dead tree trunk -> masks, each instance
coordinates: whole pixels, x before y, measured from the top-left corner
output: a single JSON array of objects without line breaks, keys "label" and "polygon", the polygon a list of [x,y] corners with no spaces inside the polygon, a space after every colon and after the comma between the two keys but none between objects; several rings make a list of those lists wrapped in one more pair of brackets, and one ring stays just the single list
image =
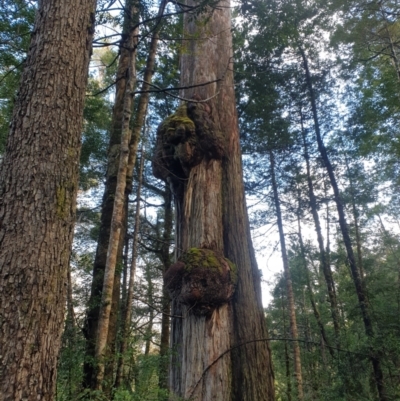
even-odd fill
[{"label": "dead tree trunk", "polygon": [[5,400],[53,400],[57,373],[57,361],[64,322],[67,274],[74,225],[84,100],[87,82],[87,74],[94,26],[95,2],[91,0],[52,1],[43,0],[38,3],[38,10],[12,121],[5,155],[1,162],[0,189],[0,399]]},{"label": "dead tree trunk", "polygon": [[[155,159],[153,165],[155,175],[171,184],[176,202],[176,253],[179,260],[166,271],[165,280],[172,296],[172,364],[170,374],[171,389],[178,396],[203,400],[265,401],[274,399],[273,377],[268,345],[265,341],[254,342],[267,336],[261,301],[259,275],[251,242],[243,189],[241,160],[232,71],[232,49],[229,1],[221,1],[215,9],[208,8],[199,13],[189,11],[184,18],[185,38],[181,61],[181,86],[186,88],[179,94],[189,102],[183,103],[175,114],[166,119],[159,127]],[[196,3],[188,1],[187,6],[194,7]]]}]

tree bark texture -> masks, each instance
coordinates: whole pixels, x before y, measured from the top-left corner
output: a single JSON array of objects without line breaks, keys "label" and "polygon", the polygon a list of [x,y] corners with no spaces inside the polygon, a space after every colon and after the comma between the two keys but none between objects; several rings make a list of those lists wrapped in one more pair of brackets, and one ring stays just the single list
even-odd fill
[{"label": "tree bark texture", "polygon": [[273,152],[270,149],[270,165],[272,186],[278,226],[281,249],[282,260],[283,264],[286,289],[288,303],[291,337],[293,341],[294,374],[296,379],[297,391],[297,397],[299,401],[304,401],[302,372],[300,348],[297,340],[298,338],[298,331],[296,318],[294,298],[292,282],[289,265],[286,247],[286,243],[284,234],[282,217],[279,197],[276,179],[275,166],[275,160]]},{"label": "tree bark texture", "polygon": [[[214,400],[259,401],[274,400],[273,377],[268,342],[253,342],[268,337],[261,302],[260,279],[252,246],[244,197],[238,125],[233,84],[232,44],[229,1],[221,1],[214,9],[208,8],[196,15],[189,12],[184,16],[184,36],[181,63],[181,86],[186,88],[179,95],[189,101],[180,106],[177,112],[162,123],[159,128],[153,169],[156,176],[170,183],[174,194],[176,210],[176,254],[178,261],[167,270],[165,280],[172,296],[172,315],[171,340],[173,357],[170,373],[170,387],[177,396],[204,401]],[[193,7],[197,4],[189,0],[186,5]]]},{"label": "tree bark texture", "polygon": [[35,25],[16,103],[5,155],[1,165],[0,188],[0,400],[53,400],[56,379],[56,368],[62,330],[64,326],[64,314],[67,286],[67,274],[73,231],[78,180],[78,169],[84,100],[94,24],[95,2],[91,0],[42,0],[39,4]]},{"label": "tree bark texture", "polygon": [[[375,335],[371,316],[370,305],[368,299],[356,261],[345,215],[344,207],[337,182],[333,167],[331,163],[321,135],[315,96],[310,72],[308,64],[308,60],[303,48],[299,45],[299,51],[302,58],[306,82],[312,111],[317,142],[319,151],[327,171],[332,189],[334,193],[334,197],[339,219],[339,224],[342,235],[353,280],[363,321],[366,334],[372,340]],[[371,363],[373,368],[374,376],[380,401],[387,401],[388,399],[386,392],[380,358],[376,354],[371,348]]]}]

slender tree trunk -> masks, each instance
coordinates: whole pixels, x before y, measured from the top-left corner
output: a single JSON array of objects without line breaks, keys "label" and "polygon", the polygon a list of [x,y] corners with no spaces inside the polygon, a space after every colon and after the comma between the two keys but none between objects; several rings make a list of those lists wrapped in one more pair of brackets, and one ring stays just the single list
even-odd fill
[{"label": "slender tree trunk", "polygon": [[[125,234],[124,241],[123,265],[122,281],[121,300],[120,313],[122,317],[124,314],[124,310],[126,303],[128,287],[128,266],[129,260],[128,262],[129,256],[129,241],[131,237],[127,230]],[[121,321],[121,325],[122,327],[122,323]]]},{"label": "slender tree trunk", "polygon": [[[75,315],[73,303],[72,281],[71,274],[71,268],[72,267],[68,266],[67,277],[67,316],[66,320],[69,322],[69,326],[71,327],[73,334],[75,334],[76,325],[75,320]],[[75,338],[71,338],[73,345],[74,343]]]},{"label": "slender tree trunk", "polygon": [[[124,101],[126,94],[129,68],[135,54],[138,30],[130,30],[134,24],[137,11],[135,0],[128,0],[126,9],[127,15],[124,21],[123,38],[120,48],[120,55],[118,65],[115,101],[114,106],[111,126],[106,179],[102,203],[100,230],[93,270],[93,275],[91,291],[85,324],[84,332],[86,340],[86,347],[84,369],[83,387],[96,389],[95,368],[95,352],[100,308],[104,279],[104,275],[107,258],[107,252],[109,244],[112,220],[119,167],[122,130],[124,122]],[[123,234],[118,242],[117,263],[121,263],[122,258]],[[116,297],[120,295],[115,290],[112,302],[114,308],[118,304]],[[118,286],[119,278],[117,273],[114,279],[113,287]],[[125,227],[121,227],[121,234],[125,233]],[[110,320],[116,323],[114,314]],[[114,330],[110,330],[110,338]],[[127,219],[123,218],[124,225]],[[127,211],[126,207],[122,210]]]},{"label": "slender tree trunk", "polygon": [[[285,368],[286,378],[287,400],[290,401],[292,400],[291,377],[290,368],[290,360],[287,342],[285,339],[284,343],[285,357]],[[283,327],[283,331],[285,338],[287,334],[286,329],[286,317],[284,303],[283,293],[282,291],[281,297],[282,315]]]},{"label": "slender tree trunk", "polygon": [[333,349],[331,348],[320,314],[318,307],[315,300],[308,268],[307,263],[304,244],[302,234],[300,219],[300,195],[299,198],[299,210],[297,215],[298,223],[298,232],[300,248],[302,258],[307,287],[309,295],[310,301],[317,324],[320,331],[321,336],[323,340],[328,347],[330,353],[333,358],[334,356]]},{"label": "slender tree trunk", "polygon": [[[150,308],[149,315],[149,321],[146,329],[145,336],[145,350],[144,355],[147,356],[150,354],[150,351],[153,334],[154,313],[154,309]],[[153,305],[153,287],[151,282],[151,278],[149,278],[147,285],[147,289],[148,289],[147,293],[147,297],[149,305]]]},{"label": "slender tree trunk", "polygon": [[117,340],[119,327],[120,315],[121,282],[121,269],[124,237],[126,233],[127,213],[128,202],[125,202],[122,218],[122,226],[119,243],[117,251],[117,261],[114,279],[111,304],[107,339],[107,343],[105,357],[104,385],[103,389],[105,396],[111,399],[112,397],[112,392],[114,385],[114,376],[117,359],[116,353],[117,349]]},{"label": "slender tree trunk", "polygon": [[92,37],[94,26],[95,2],[91,0],[52,1],[44,0],[39,2],[34,29],[16,102],[5,155],[1,163],[0,186],[0,400],[53,400],[56,378],[56,368],[64,320],[67,274],[74,225],[83,110]]},{"label": "slender tree trunk", "polygon": [[364,279],[365,275],[364,270],[362,254],[361,238],[359,226],[359,219],[358,221],[359,214],[356,206],[355,191],[353,180],[351,174],[349,163],[346,151],[343,151],[344,155],[347,173],[348,178],[350,186],[351,201],[354,223],[355,234],[356,240],[357,256],[358,266],[362,282],[364,285]]},{"label": "slender tree trunk", "polygon": [[[144,125],[144,121],[146,116],[150,93],[148,92],[155,67],[155,60],[159,36],[159,32],[162,26],[162,18],[167,2],[166,0],[162,0],[159,9],[155,28],[153,28],[154,33],[152,37],[141,89],[142,95],[139,99],[137,110],[132,125],[131,136],[129,146],[129,155],[126,176],[125,203],[126,208],[129,201],[129,196],[132,190],[133,180],[133,172],[136,161],[136,157],[141,130]],[[109,333],[107,343],[109,345],[106,370],[105,373],[106,382],[113,383],[113,378],[116,342],[118,327],[117,322],[119,306],[119,301],[120,273],[118,269],[115,275],[112,306],[110,320]],[[137,14],[138,6],[132,2],[131,7],[136,7],[135,11],[131,10]],[[122,219],[126,226],[127,213]],[[122,250],[118,254],[118,260],[122,259],[120,256]],[[122,244],[123,236],[121,235],[120,243]],[[135,39],[135,47],[137,42],[137,36]],[[136,34],[139,29],[135,29]],[[135,18],[133,22],[137,22]]]},{"label": "slender tree trunk", "polygon": [[[168,385],[168,355],[170,350],[169,348],[170,326],[171,300],[167,288],[163,284],[163,299],[161,328],[160,351],[159,378],[159,388],[162,390],[160,394],[159,401],[165,401],[165,394],[169,388]],[[164,228],[162,240],[161,252],[160,254],[163,266],[163,273],[165,273],[171,264],[170,250],[173,219],[172,202],[172,193],[168,185],[166,186],[164,196]]]},{"label": "slender tree trunk", "polygon": [[[330,216],[329,203],[330,202],[326,201],[326,238],[327,238],[326,243],[326,258],[328,266],[330,266],[330,256],[331,258],[330,251]],[[324,195],[326,200],[328,199],[328,186],[325,178],[324,181]]]},{"label": "slender tree trunk", "polygon": [[279,196],[277,188],[275,169],[275,159],[272,151],[269,151],[270,159],[270,166],[272,187],[274,196],[274,200],[281,248],[282,259],[284,268],[284,273],[286,288],[288,303],[290,326],[291,336],[293,340],[294,373],[295,374],[297,389],[297,397],[299,401],[304,400],[301,360],[300,349],[298,341],[298,332],[296,319],[294,298],[290,271],[286,248],[286,243],[283,228],[283,224],[281,212]]},{"label": "slender tree trunk", "polygon": [[[137,33],[136,29],[130,29],[125,50],[128,50],[128,56],[126,74],[126,85],[123,97],[123,114],[121,130],[121,144],[119,150],[119,162],[112,217],[106,263],[105,267],[101,303],[100,308],[95,350],[96,368],[96,380],[95,389],[101,389],[104,376],[105,363],[104,358],[106,350],[109,329],[112,298],[118,254],[118,249],[121,249],[121,243],[120,239],[124,218],[125,193],[127,172],[129,153],[129,145],[131,133],[130,128],[130,122],[132,113],[133,95],[136,80],[135,59],[136,55]],[[136,13],[137,9],[132,5],[133,10],[132,15]],[[133,20],[129,20],[130,27]]]},{"label": "slender tree trunk", "polygon": [[328,292],[328,297],[329,297],[331,313],[337,343],[339,340],[339,333],[340,331],[339,316],[336,295],[332,272],[324,246],[324,243],[317,205],[317,200],[314,191],[314,186],[312,181],[310,164],[310,160],[305,132],[303,125],[303,117],[301,112],[301,128],[304,150],[304,156],[306,163],[307,180],[308,188],[309,201],[315,227],[319,249],[321,267],[323,272]]},{"label": "slender tree trunk", "polygon": [[141,194],[143,177],[144,163],[145,158],[144,153],[144,147],[142,144],[141,157],[138,178],[138,184],[136,196],[135,220],[134,227],[132,247],[132,256],[129,274],[129,281],[126,300],[123,310],[121,329],[121,338],[120,353],[118,363],[116,378],[116,387],[120,387],[124,380],[124,361],[126,357],[126,352],[127,352],[130,333],[130,327],[132,318],[133,306],[134,285],[135,281],[137,257],[138,257],[138,246],[140,223]]},{"label": "slender tree trunk", "polygon": [[155,23],[156,25],[153,30],[153,34],[150,43],[149,52],[147,57],[145,71],[144,70],[143,80],[140,92],[141,92],[139,99],[137,108],[132,126],[132,133],[129,148],[130,146],[127,175],[127,191],[130,193],[133,181],[133,172],[136,161],[136,156],[140,137],[140,133],[144,124],[145,119],[147,112],[150,94],[151,81],[155,71],[155,62],[157,49],[159,38],[159,32],[162,26],[162,20],[166,5],[167,5],[167,0],[161,0],[157,17]]},{"label": "slender tree trunk", "polygon": [[[345,216],[344,208],[337,183],[333,167],[331,163],[321,136],[317,110],[315,96],[313,88],[311,76],[308,65],[308,61],[305,53],[301,46],[298,47],[302,58],[308,92],[313,115],[316,136],[318,147],[329,177],[330,183],[334,193],[334,198],[339,218],[339,224],[346,250],[348,260],[360,307],[366,334],[368,338],[374,339],[374,330],[370,312],[370,306],[355,259],[351,241]],[[371,361],[373,368],[375,379],[380,401],[388,401],[384,381],[380,358],[376,354],[371,348]]]},{"label": "slender tree trunk", "polygon": [[[268,345],[265,341],[256,341],[267,337],[261,302],[260,280],[250,239],[248,221],[244,198],[237,118],[233,85],[230,3],[222,0],[214,10],[208,8],[201,13],[187,13],[184,18],[185,38],[181,61],[181,86],[187,88],[181,91],[181,97],[192,100],[182,106],[159,127],[155,159],[153,165],[155,175],[172,184],[176,205],[176,250],[180,260],[168,269],[165,279],[172,296],[172,350],[173,354],[170,378],[171,388],[177,396],[204,400],[257,401],[274,399],[273,378]],[[196,6],[194,2],[188,0],[188,7]]]}]

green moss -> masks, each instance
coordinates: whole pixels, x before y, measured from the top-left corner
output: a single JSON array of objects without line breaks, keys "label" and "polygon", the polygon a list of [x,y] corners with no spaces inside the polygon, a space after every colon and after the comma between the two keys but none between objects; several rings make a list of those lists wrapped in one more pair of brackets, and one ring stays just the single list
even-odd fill
[{"label": "green moss", "polygon": [[56,203],[57,201],[56,210],[57,215],[60,219],[64,219],[66,216],[67,211],[66,204],[67,203],[66,199],[66,195],[67,195],[65,186],[61,186],[57,188],[56,193]]},{"label": "green moss", "polygon": [[182,260],[185,264],[185,270],[188,271],[192,270],[195,267],[201,267],[213,269],[218,271],[222,271],[222,267],[220,262],[215,255],[214,251],[207,249],[191,248],[183,255]]},{"label": "green moss", "polygon": [[74,184],[70,183],[71,184],[65,183],[56,188],[56,212],[57,216],[61,219],[65,219],[69,216],[70,210],[70,194],[74,189]]},{"label": "green moss", "polygon": [[167,117],[162,123],[161,128],[165,133],[173,134],[178,127],[182,125],[184,126],[186,130],[194,131],[195,127],[194,122],[188,117],[187,112],[187,106],[185,103],[178,107],[175,113]]},{"label": "green moss", "polygon": [[236,264],[235,264],[228,259],[225,260],[228,262],[230,269],[230,274],[232,282],[236,285],[238,280],[238,275],[237,268]]},{"label": "green moss", "polygon": [[67,151],[68,157],[70,158],[74,158],[76,153],[76,152],[75,148],[71,147],[69,147]]},{"label": "green moss", "polygon": [[182,256],[181,260],[185,263],[185,271],[190,272],[193,268],[197,267],[201,267],[220,272],[221,273],[223,272],[224,268],[221,262],[223,260],[229,265],[230,269],[230,274],[232,282],[236,285],[237,279],[237,268],[235,264],[228,259],[218,254],[212,250],[209,249],[191,248]]}]

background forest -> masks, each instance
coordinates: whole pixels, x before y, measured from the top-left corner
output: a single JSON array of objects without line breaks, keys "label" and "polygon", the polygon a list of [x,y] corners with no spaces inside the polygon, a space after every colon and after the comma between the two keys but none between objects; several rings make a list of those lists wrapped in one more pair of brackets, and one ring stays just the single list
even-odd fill
[{"label": "background forest", "polygon": [[[276,400],[310,400],[355,401],[400,399],[400,184],[400,3],[396,0],[243,0],[232,8],[236,91],[250,222],[263,283],[265,307],[275,379]],[[188,50],[181,39],[183,6],[176,2],[98,1],[95,38],[86,96],[75,235],[68,279],[68,303],[57,378],[57,400],[168,400],[168,363],[174,351],[169,349],[170,299],[163,285],[163,274],[174,259],[173,199],[169,187],[152,175],[157,126],[179,106],[179,56]],[[122,84],[132,87],[130,112],[131,148],[137,157],[129,160],[134,176],[128,176],[125,196],[128,201],[123,214],[121,245],[118,250],[113,293],[109,295],[110,327],[104,346],[107,350],[102,393],[93,384],[93,362],[96,352],[94,319],[98,315],[112,212],[109,193],[115,193],[121,137],[116,115],[127,112],[120,94]],[[22,0],[0,1],[0,155],[4,152],[15,98],[35,16],[36,2]],[[134,41],[137,77],[130,80],[120,74],[125,63],[129,62],[128,41]]]}]

